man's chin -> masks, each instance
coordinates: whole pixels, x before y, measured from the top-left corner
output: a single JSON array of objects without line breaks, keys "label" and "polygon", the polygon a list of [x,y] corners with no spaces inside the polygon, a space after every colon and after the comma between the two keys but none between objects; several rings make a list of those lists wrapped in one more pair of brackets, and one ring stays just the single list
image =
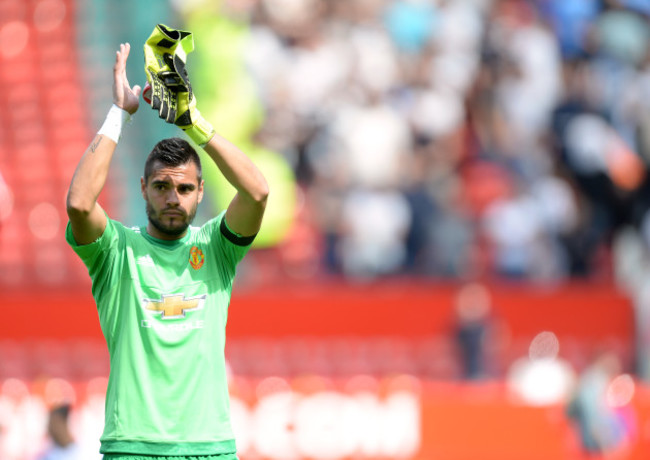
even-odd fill
[{"label": "man's chin", "polygon": [[167,236],[172,237],[178,237],[184,234],[190,224],[184,223],[176,225],[166,225],[159,221],[154,220],[150,220],[150,223],[161,233]]},{"label": "man's chin", "polygon": [[149,222],[159,233],[171,239],[182,237],[194,219],[196,212],[196,207],[193,208],[189,214],[174,214],[166,213],[168,215],[155,213],[153,208],[148,201],[146,207],[146,211]]}]

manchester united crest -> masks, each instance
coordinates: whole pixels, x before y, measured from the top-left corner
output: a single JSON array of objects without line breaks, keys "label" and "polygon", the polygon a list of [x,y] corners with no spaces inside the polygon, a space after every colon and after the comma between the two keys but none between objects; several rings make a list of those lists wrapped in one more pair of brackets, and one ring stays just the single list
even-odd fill
[{"label": "manchester united crest", "polygon": [[198,270],[203,266],[204,262],[204,255],[202,251],[196,246],[194,246],[190,249],[189,262],[193,269]]}]

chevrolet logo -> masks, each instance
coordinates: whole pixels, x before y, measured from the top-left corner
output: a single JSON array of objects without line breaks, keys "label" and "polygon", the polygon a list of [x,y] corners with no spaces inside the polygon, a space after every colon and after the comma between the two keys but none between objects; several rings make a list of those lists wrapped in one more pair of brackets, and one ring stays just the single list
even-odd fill
[{"label": "chevrolet logo", "polygon": [[162,319],[172,319],[183,318],[186,316],[186,312],[199,310],[204,308],[204,303],[206,298],[206,294],[199,296],[185,298],[184,294],[172,294],[168,295],[162,295],[162,300],[144,299],[144,308],[155,313],[160,313]]}]

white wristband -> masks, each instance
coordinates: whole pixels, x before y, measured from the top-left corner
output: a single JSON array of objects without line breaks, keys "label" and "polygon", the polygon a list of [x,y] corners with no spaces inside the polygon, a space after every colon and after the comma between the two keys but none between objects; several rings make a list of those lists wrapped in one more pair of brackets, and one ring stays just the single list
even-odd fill
[{"label": "white wristband", "polygon": [[110,109],[102,126],[98,132],[98,134],[106,135],[116,143],[118,143],[122,133],[123,126],[131,120],[131,115],[126,111],[114,104],[113,104]]}]

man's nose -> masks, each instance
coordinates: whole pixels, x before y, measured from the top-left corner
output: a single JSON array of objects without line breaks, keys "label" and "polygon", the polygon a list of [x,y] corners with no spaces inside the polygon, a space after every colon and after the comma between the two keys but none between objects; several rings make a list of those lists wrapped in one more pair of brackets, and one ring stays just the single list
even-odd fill
[{"label": "man's nose", "polygon": [[166,200],[167,204],[178,205],[180,202],[178,194],[176,190],[175,189],[171,189],[167,194]]}]

